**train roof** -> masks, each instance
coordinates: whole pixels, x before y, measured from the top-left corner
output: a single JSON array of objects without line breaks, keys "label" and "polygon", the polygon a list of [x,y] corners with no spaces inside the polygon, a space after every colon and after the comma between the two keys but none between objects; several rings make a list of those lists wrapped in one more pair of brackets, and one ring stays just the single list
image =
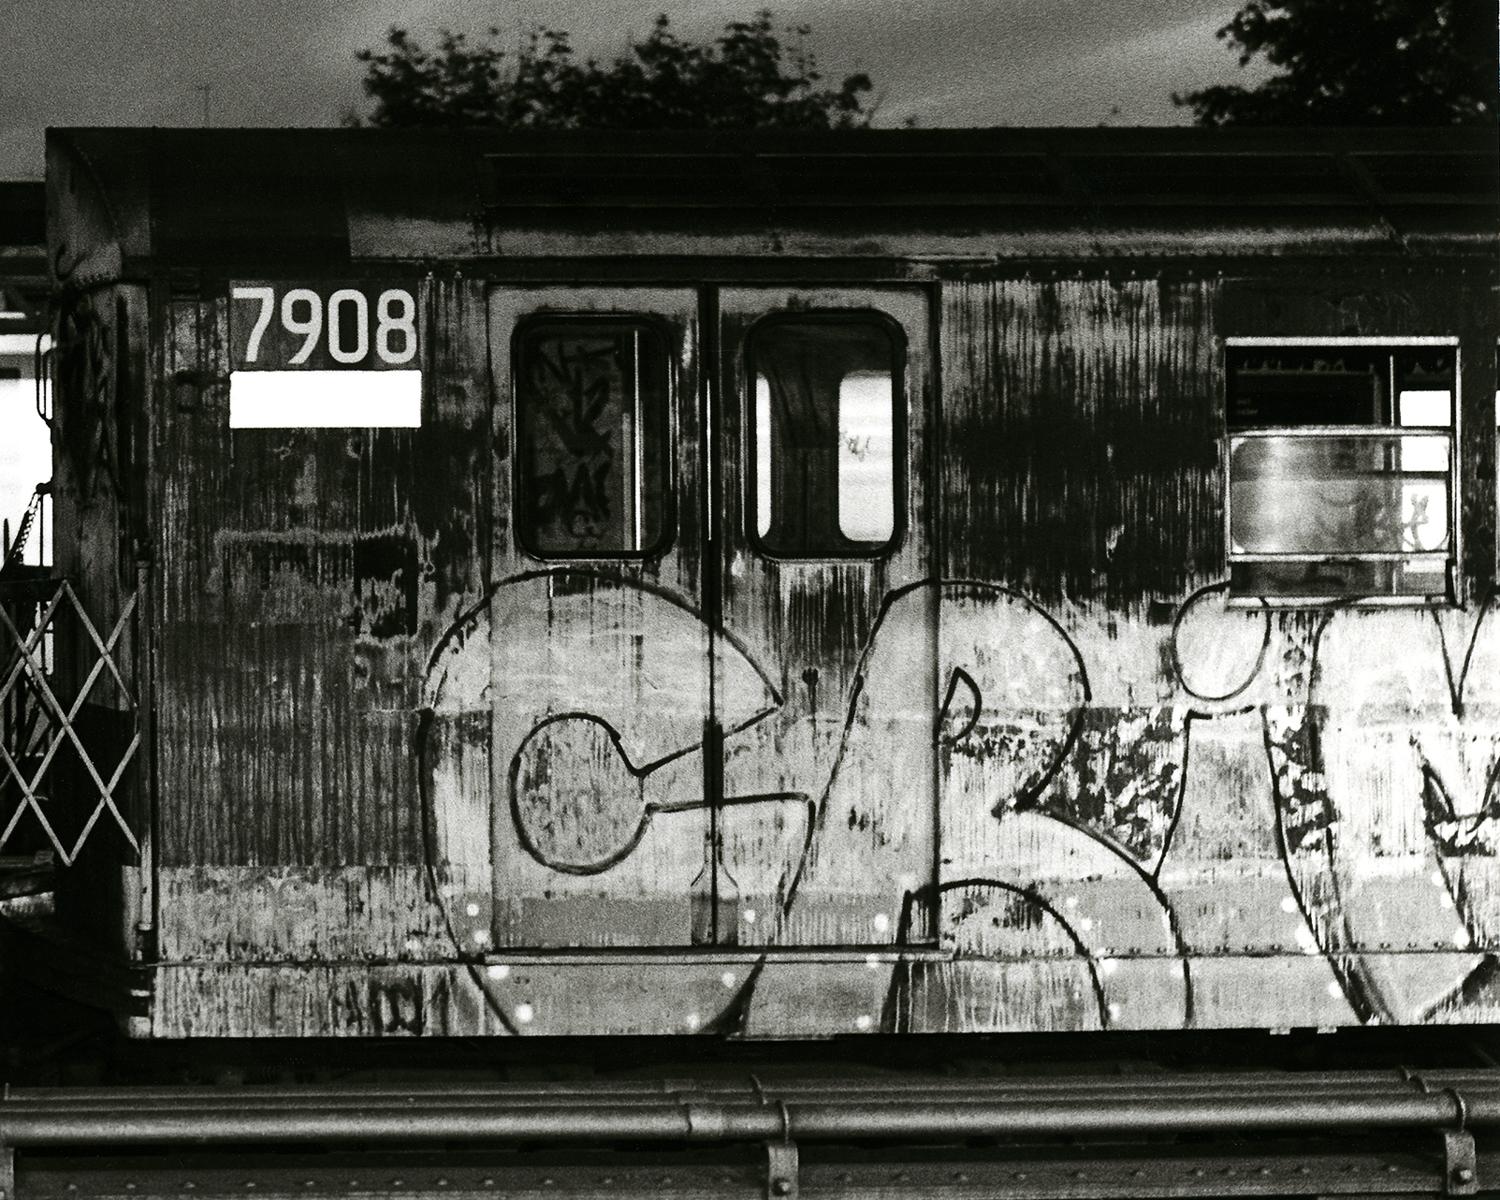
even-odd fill
[{"label": "train roof", "polygon": [[709,134],[507,132],[488,130],[51,129],[48,133],[49,224],[55,260],[66,274],[87,259],[106,274],[136,260],[206,269],[277,263],[332,267],[357,260],[511,259],[578,255],[1055,258],[1150,254],[1226,257],[1295,254],[1492,253],[1500,242],[1500,153],[1491,127],[1250,129],[1092,128]]}]

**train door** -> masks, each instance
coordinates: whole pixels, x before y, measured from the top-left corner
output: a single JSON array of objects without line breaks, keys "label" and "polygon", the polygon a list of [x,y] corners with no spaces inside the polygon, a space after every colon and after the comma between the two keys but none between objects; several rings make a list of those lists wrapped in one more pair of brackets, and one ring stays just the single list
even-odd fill
[{"label": "train door", "polygon": [[[681,947],[713,939],[715,881],[705,856],[712,787],[706,783],[704,745],[711,723],[710,628],[705,592],[697,292],[693,289],[496,288],[490,294],[488,317],[497,438],[496,535],[482,706],[490,718],[491,931],[497,947]],[[719,693],[738,723],[771,709],[769,686],[748,661],[725,666]]]},{"label": "train door", "polygon": [[847,947],[930,941],[927,894],[935,882],[937,765],[935,759],[937,602],[928,488],[930,381],[927,298],[918,289],[794,290],[783,288],[725,288],[717,296],[721,390],[710,415],[714,461],[709,536],[714,573],[707,581],[730,656],[715,657],[715,695],[724,693],[723,671],[741,655],[760,665],[777,691],[775,715],[747,724],[716,711],[722,784],[714,809],[718,942]]}]

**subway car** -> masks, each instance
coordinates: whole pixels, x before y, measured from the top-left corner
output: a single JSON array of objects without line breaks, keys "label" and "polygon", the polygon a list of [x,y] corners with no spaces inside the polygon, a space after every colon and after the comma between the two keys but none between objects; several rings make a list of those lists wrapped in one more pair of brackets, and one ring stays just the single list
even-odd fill
[{"label": "subway car", "polygon": [[7,905],[6,943],[152,1038],[676,1034],[762,1039],[905,1034],[1494,1023],[1500,1009],[1500,622],[1494,608],[1500,171],[1490,129],[1405,130],[1022,129],[689,136],[420,131],[51,130],[47,144],[49,259],[54,276],[55,590],[32,624],[53,631],[51,674],[34,668],[40,632],[0,684],[33,691],[59,749],[13,776],[0,826],[47,836],[58,864],[55,895]]}]

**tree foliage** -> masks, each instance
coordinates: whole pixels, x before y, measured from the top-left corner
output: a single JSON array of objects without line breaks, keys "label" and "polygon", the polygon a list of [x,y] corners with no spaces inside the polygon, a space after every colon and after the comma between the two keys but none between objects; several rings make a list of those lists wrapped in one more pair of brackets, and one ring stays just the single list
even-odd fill
[{"label": "tree foliage", "polygon": [[836,88],[824,86],[813,57],[802,45],[810,29],[798,25],[782,31],[796,39],[790,46],[779,37],[770,12],[763,10],[747,21],[732,22],[709,44],[679,40],[665,14],[658,17],[649,35],[631,45],[629,52],[607,63],[577,59],[565,31],[534,30],[512,54],[498,46],[499,30],[491,28],[487,40],[470,43],[462,33],[443,32],[434,51],[425,50],[403,29],[392,27],[382,48],[361,50],[356,57],[367,69],[362,86],[376,106],[369,120],[377,126],[496,126],[508,128],[652,130],[730,128],[824,129],[865,127],[873,114],[868,75],[851,74]]},{"label": "tree foliage", "polygon": [[1248,0],[1217,35],[1238,47],[1241,68],[1260,58],[1281,71],[1253,88],[1226,84],[1172,97],[1175,104],[1192,107],[1197,124],[1212,126],[1258,124],[1468,124],[1495,120],[1497,95],[1496,8],[1492,0]]}]

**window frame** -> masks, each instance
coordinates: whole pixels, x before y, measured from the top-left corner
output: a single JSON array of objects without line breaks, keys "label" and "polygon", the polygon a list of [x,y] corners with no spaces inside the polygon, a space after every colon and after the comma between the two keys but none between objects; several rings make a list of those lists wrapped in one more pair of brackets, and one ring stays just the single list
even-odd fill
[{"label": "window frame", "polygon": [[[742,533],[749,547],[759,556],[772,561],[798,563],[878,561],[896,554],[907,535],[910,503],[908,475],[909,442],[908,334],[902,322],[891,314],[873,307],[785,309],[760,316],[744,330],[739,349],[741,377],[741,417]],[[882,327],[892,346],[892,465],[893,521],[890,536],[880,543],[859,543],[849,539],[853,548],[827,551],[815,554],[790,554],[767,546],[757,528],[759,472],[757,444],[755,361],[751,348],[762,329],[780,324],[817,324],[844,325],[861,321]],[[833,524],[838,527],[837,513]]]},{"label": "window frame", "polygon": [[[678,542],[679,526],[677,447],[679,430],[678,411],[682,354],[677,334],[670,320],[657,313],[587,310],[548,310],[529,313],[516,320],[510,340],[512,444],[511,497],[511,528],[516,549],[537,561],[643,563],[670,553]],[[525,458],[526,432],[530,420],[521,401],[521,381],[525,364],[524,340],[536,326],[582,324],[603,327],[649,327],[661,338],[666,354],[666,405],[662,473],[663,504],[661,532],[654,542],[638,551],[546,551],[531,545],[529,528],[520,516],[525,511],[526,489],[530,481],[530,469]]]},{"label": "window frame", "polygon": [[[1228,336],[1223,338],[1223,436],[1220,447],[1223,488],[1223,539],[1229,607],[1245,608],[1454,608],[1462,604],[1462,533],[1461,516],[1462,352],[1460,338],[1454,335],[1350,336]],[[1339,436],[1368,440],[1406,436],[1445,436],[1448,441],[1447,492],[1448,548],[1441,551],[1384,551],[1237,553],[1233,550],[1232,458],[1235,447],[1244,440],[1273,437]],[[1229,429],[1230,351],[1246,349],[1313,350],[1335,348],[1360,348],[1398,353],[1404,349],[1445,348],[1453,352],[1451,418],[1449,426],[1355,425],[1265,425],[1236,430]],[[1275,562],[1296,563],[1379,562],[1401,563],[1414,560],[1443,561],[1444,592],[1400,595],[1287,595],[1234,589],[1233,566],[1239,563]],[[1399,394],[1390,396],[1393,414],[1398,410]]]}]

